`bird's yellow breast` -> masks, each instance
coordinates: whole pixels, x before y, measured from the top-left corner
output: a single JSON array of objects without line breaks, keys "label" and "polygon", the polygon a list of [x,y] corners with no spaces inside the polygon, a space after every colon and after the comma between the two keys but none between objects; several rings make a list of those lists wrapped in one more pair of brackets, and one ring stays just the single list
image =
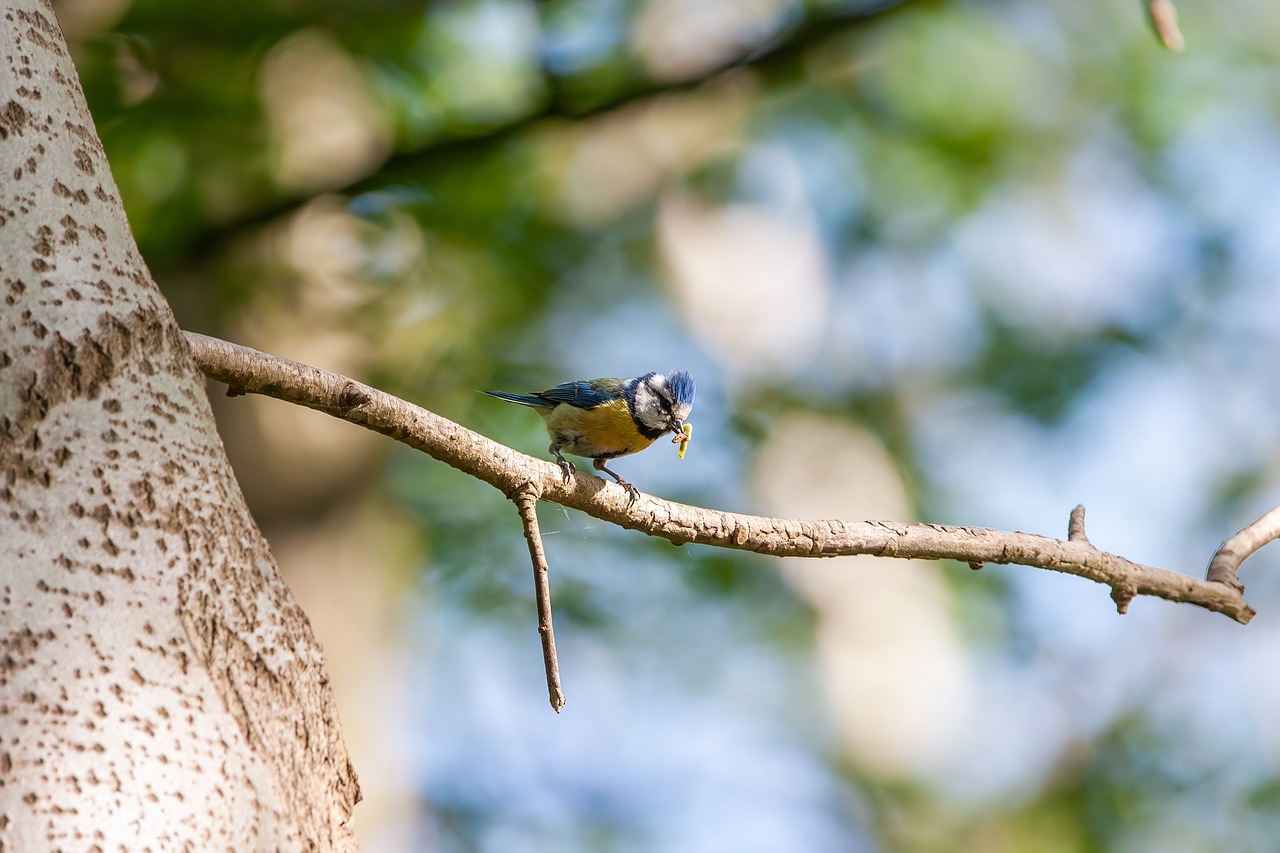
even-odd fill
[{"label": "bird's yellow breast", "polygon": [[558,406],[546,416],[548,429],[553,441],[567,452],[587,458],[612,458],[637,452],[651,445],[655,439],[646,438],[639,432],[625,400],[620,398],[590,409],[582,409],[564,404]]}]

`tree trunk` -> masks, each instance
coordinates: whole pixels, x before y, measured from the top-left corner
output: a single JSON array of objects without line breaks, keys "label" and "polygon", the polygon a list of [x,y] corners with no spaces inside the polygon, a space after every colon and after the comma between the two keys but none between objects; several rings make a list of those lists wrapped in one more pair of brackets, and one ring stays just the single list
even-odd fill
[{"label": "tree trunk", "polygon": [[205,390],[167,305],[137,251],[65,44],[49,6],[37,0],[3,0],[0,32],[0,570],[0,850],[106,849],[297,850],[354,848],[350,815],[359,790],[341,736],[321,651],[245,506],[217,435]]}]

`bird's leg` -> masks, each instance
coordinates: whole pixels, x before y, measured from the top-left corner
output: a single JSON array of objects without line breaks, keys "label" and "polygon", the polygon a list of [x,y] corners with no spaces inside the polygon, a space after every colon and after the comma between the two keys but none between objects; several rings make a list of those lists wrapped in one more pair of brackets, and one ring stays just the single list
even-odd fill
[{"label": "bird's leg", "polygon": [[607,467],[604,459],[598,458],[593,461],[594,468],[608,474],[615,479],[617,483],[628,491],[630,495],[630,501],[633,502],[639,497],[640,492],[635,486]]},{"label": "bird's leg", "polygon": [[576,469],[574,465],[571,461],[565,459],[561,453],[557,444],[553,444],[549,447],[549,451],[554,455],[561,470],[566,484],[570,482]]}]

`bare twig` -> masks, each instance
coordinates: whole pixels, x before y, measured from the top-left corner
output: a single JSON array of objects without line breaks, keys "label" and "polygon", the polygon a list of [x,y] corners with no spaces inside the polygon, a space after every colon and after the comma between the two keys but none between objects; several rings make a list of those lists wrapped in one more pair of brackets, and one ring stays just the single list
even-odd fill
[{"label": "bare twig", "polygon": [[1068,535],[1068,541],[1090,544],[1085,530],[1085,507],[1082,505],[1077,505],[1072,511],[1069,518]]},{"label": "bare twig", "polygon": [[1242,562],[1265,545],[1280,537],[1280,507],[1277,507],[1240,531],[1222,542],[1210,561],[1206,574],[1208,581],[1227,585],[1242,594],[1245,588],[1238,577],[1238,568]]},{"label": "bare twig", "polygon": [[[680,544],[694,543],[783,556],[826,557],[852,555],[955,560],[964,563],[1019,564],[1081,576],[1115,589],[1132,587],[1135,594],[1194,604],[1246,623],[1256,614],[1236,588],[1137,563],[1102,551],[1085,542],[1063,541],[1037,535],[980,528],[886,521],[804,520],[760,517],[689,506],[644,495],[633,503],[625,489],[590,475],[577,474],[567,483],[558,467],[495,442],[420,407],[347,378],[202,335],[186,333],[198,366],[211,378],[242,389],[325,411],[414,447],[511,495],[524,484],[534,482],[542,499],[578,509],[591,516]],[[334,406],[335,401],[354,400],[364,395],[365,401],[350,407]]]},{"label": "bare twig", "polygon": [[[1069,542],[1078,543],[1092,547],[1087,535],[1085,525],[1086,511],[1084,505],[1080,504],[1073,508],[1069,516],[1068,537]],[[1127,578],[1123,578],[1117,583],[1112,584],[1111,598],[1115,602],[1118,612],[1122,615],[1127,613],[1129,605],[1138,591],[1134,584]]]},{"label": "bare twig", "polygon": [[538,494],[536,486],[531,481],[518,488],[512,496],[521,517],[533,567],[538,619],[538,630],[541,639],[550,704],[558,715],[567,702],[561,686],[552,620],[551,602],[549,582],[549,569],[540,533],[536,509]]},{"label": "bare twig", "polygon": [[1173,4],[1172,0],[1145,0],[1146,9],[1153,28],[1164,46],[1172,52],[1181,52],[1185,47],[1185,40],[1178,26],[1176,9]]}]

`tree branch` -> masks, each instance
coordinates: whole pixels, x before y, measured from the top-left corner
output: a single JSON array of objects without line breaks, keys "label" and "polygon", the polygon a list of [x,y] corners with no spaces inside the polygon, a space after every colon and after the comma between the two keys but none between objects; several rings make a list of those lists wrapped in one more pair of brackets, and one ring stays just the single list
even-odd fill
[{"label": "tree branch", "polygon": [[543,547],[536,511],[538,492],[535,483],[529,482],[518,488],[512,497],[521,518],[533,566],[538,619],[538,629],[541,639],[550,704],[558,715],[566,703],[566,698],[561,687],[552,620],[551,601],[549,583],[549,568]]},{"label": "tree branch", "polygon": [[1238,577],[1237,570],[1242,562],[1265,545],[1280,537],[1280,507],[1277,507],[1223,542],[1213,556],[1209,564],[1206,574],[1207,581],[1224,584],[1242,593],[1244,588]]},{"label": "tree branch", "polygon": [[1138,594],[1201,606],[1246,624],[1256,614],[1235,587],[1137,563],[1099,550],[1086,541],[1064,541],[1031,534],[980,528],[886,521],[795,520],[746,515],[689,506],[644,495],[633,503],[625,489],[581,472],[566,483],[558,466],[511,449],[413,404],[336,374],[205,336],[187,332],[197,365],[210,378],[229,384],[234,391],[263,394],[323,411],[393,438],[494,486],[513,500],[518,490],[532,483],[543,499],[578,509],[594,517],[679,544],[692,543],[794,557],[829,557],[850,555],[953,560],[970,564],[1017,564],[1077,575],[1111,587],[1119,602]]}]

